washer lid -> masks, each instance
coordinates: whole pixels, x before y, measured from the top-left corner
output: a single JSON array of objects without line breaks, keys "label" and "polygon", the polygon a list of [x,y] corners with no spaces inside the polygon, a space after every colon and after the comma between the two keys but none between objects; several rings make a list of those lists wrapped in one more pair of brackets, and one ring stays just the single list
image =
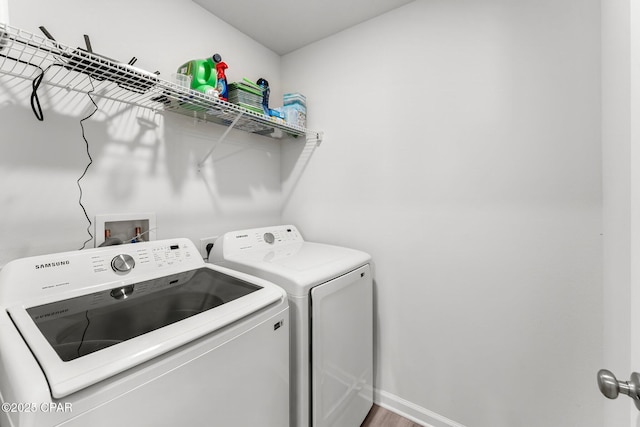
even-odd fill
[{"label": "washer lid", "polygon": [[28,303],[8,307],[8,312],[41,366],[49,383],[53,397],[61,398],[217,330],[266,306],[285,299],[283,291],[268,282],[216,266],[207,265],[199,268],[132,283],[109,284],[94,292],[44,304]]}]

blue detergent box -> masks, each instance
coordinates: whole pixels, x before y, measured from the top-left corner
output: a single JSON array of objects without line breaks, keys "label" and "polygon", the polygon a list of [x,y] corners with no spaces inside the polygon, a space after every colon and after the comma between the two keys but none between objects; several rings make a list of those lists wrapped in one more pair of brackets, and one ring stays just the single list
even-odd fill
[{"label": "blue detergent box", "polygon": [[290,104],[282,107],[285,117],[286,123],[297,126],[306,127],[306,108],[302,108],[297,104]]},{"label": "blue detergent box", "polygon": [[306,127],[306,116],[307,112],[306,107],[306,97],[299,93],[288,93],[283,95],[284,106],[283,104],[282,111],[284,112],[285,120],[288,124],[304,127]]}]

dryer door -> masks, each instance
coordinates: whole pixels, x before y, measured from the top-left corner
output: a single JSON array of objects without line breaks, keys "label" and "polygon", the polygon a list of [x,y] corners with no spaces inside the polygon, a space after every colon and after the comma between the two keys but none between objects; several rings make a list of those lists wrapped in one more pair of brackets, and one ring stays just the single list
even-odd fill
[{"label": "dryer door", "polygon": [[373,398],[373,316],[372,279],[369,264],[311,289],[311,295],[312,385],[312,427],[339,426],[353,426],[361,424],[371,407]]}]

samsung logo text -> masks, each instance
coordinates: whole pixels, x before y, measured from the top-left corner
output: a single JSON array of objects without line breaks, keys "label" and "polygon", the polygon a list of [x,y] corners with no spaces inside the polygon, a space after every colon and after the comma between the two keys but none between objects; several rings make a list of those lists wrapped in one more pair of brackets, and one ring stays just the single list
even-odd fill
[{"label": "samsung logo text", "polygon": [[66,260],[62,261],[58,261],[49,263],[40,264],[36,264],[34,269],[41,269],[57,267],[68,265],[70,264],[70,260]]}]

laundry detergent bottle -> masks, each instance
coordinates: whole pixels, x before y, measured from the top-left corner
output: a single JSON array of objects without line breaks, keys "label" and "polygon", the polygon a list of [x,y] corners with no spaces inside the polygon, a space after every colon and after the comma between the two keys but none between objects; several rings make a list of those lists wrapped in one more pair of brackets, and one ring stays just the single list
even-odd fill
[{"label": "laundry detergent bottle", "polygon": [[215,95],[217,84],[216,56],[219,58],[217,54],[209,58],[192,60],[184,64],[178,68],[178,73],[191,76],[191,89],[196,90],[209,95]]}]

